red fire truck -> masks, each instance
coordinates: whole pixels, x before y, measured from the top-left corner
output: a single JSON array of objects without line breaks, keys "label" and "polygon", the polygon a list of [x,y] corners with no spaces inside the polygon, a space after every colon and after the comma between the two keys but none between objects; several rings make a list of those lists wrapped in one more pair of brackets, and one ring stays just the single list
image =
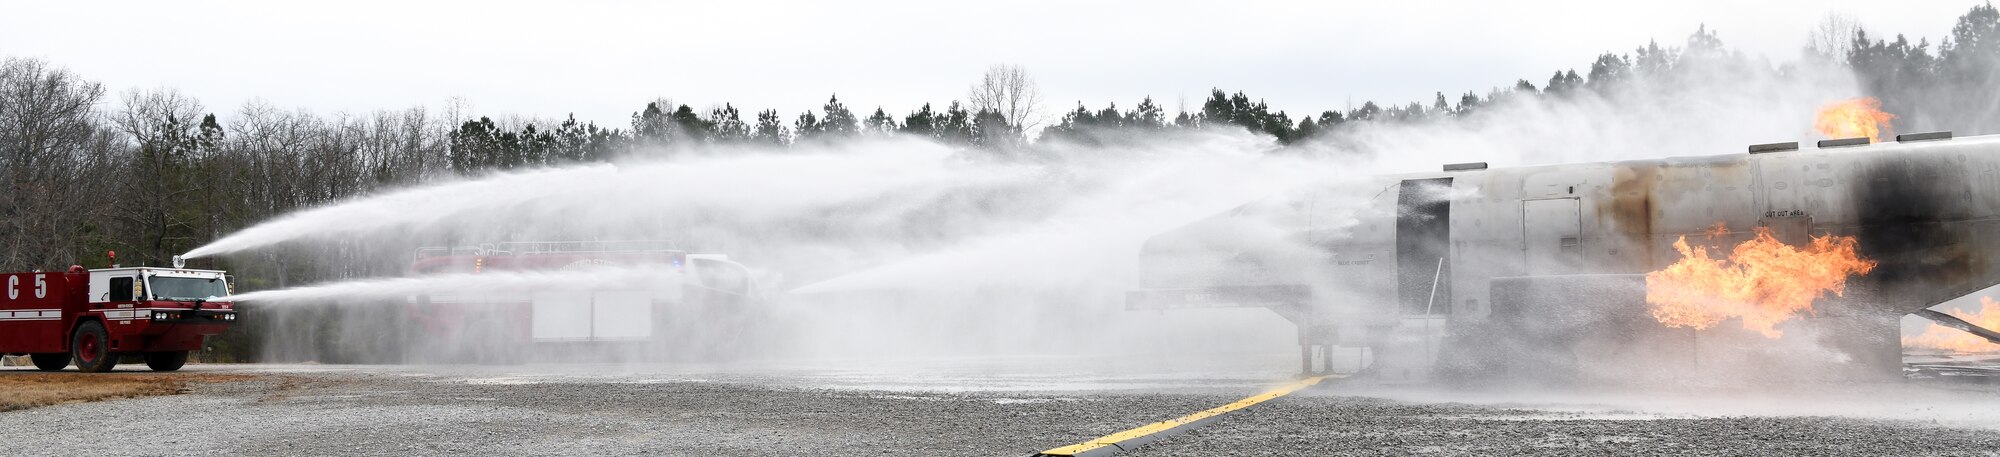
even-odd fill
[{"label": "red fire truck", "polygon": [[0,293],[0,354],[29,355],[36,367],[46,371],[61,370],[73,361],[81,372],[109,372],[124,356],[142,356],[148,366],[157,371],[175,371],[186,363],[190,351],[201,348],[207,337],[220,333],[237,319],[232,303],[208,301],[231,293],[226,272],[180,268],[132,267],[89,270],[77,265],[63,272],[0,273],[4,293]]},{"label": "red fire truck", "polygon": [[663,272],[657,280],[609,286],[553,288],[525,293],[489,294],[471,291],[411,296],[411,324],[406,343],[418,359],[505,362],[535,355],[569,358],[584,349],[612,350],[621,355],[644,356],[694,345],[726,345],[742,337],[740,321],[750,318],[744,311],[759,298],[755,282],[746,267],[715,254],[689,254],[661,241],[596,241],[588,242],[514,242],[451,248],[420,248],[411,267],[411,275],[573,270],[648,265]]}]

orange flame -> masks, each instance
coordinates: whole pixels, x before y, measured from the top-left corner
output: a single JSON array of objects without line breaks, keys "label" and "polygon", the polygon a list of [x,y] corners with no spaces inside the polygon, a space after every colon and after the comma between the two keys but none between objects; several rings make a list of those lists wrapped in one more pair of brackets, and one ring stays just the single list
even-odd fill
[{"label": "orange flame", "polygon": [[[1767,228],[1758,227],[1752,239],[1737,245],[1727,259],[1712,258],[1706,246],[1690,246],[1683,235],[1673,246],[1684,258],[1661,270],[1646,274],[1647,300],[1654,319],[1667,326],[1706,329],[1726,319],[1741,318],[1744,328],[1758,331],[1768,338],[1779,338],[1783,333],[1774,326],[1800,313],[1810,311],[1814,301],[1829,292],[1837,296],[1843,295],[1848,277],[1867,273],[1875,267],[1875,262],[1859,258],[1856,238],[1832,236],[1814,237],[1809,245],[1801,249],[1786,245],[1775,238]],[[1726,232],[1726,228],[1719,224],[1710,237]]]},{"label": "orange flame", "polygon": [[1704,235],[1711,240],[1717,239],[1728,235],[1730,232],[1725,222],[1718,221],[1715,225],[1704,231]]},{"label": "orange flame", "polygon": [[[1964,353],[1987,352],[2000,351],[2000,346],[1970,333],[1932,323],[1920,335],[1904,338],[1904,345]],[[1954,312],[1950,313],[1973,324],[1990,329],[2000,328],[2000,303],[1989,297],[1981,297],[1981,308],[1979,312],[1970,315]]]},{"label": "orange flame", "polygon": [[1822,134],[1835,139],[1845,138],[1866,137],[1872,142],[1880,142],[1883,134],[1888,133],[1890,120],[1896,119],[1895,115],[1881,111],[1879,99],[1871,97],[1864,97],[1835,102],[1824,106],[1819,110],[1815,122],[1815,128]]}]

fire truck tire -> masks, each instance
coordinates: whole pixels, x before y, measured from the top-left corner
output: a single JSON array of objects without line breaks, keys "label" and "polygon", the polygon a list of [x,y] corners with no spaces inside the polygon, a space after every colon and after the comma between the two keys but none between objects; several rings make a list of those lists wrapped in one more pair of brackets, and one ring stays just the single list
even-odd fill
[{"label": "fire truck tire", "polygon": [[183,367],[188,359],[189,355],[189,351],[172,351],[168,352],[149,352],[145,354],[145,362],[153,371],[175,371]]},{"label": "fire truck tire", "polygon": [[119,357],[109,351],[108,333],[100,321],[87,321],[79,326],[72,339],[71,352],[76,366],[80,372],[108,372],[117,365]]},{"label": "fire truck tire", "polygon": [[67,353],[35,353],[30,355],[32,362],[39,370],[46,371],[59,371],[67,367],[70,363],[71,359],[71,355]]}]

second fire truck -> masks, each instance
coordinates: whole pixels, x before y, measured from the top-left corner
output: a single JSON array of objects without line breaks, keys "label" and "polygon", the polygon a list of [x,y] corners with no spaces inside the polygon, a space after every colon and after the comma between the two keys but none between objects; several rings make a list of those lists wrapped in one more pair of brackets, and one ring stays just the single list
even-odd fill
[{"label": "second fire truck", "polygon": [[559,287],[525,293],[483,294],[476,291],[421,295],[410,298],[410,326],[405,336],[410,355],[420,360],[508,362],[534,355],[569,359],[583,353],[616,357],[649,357],[698,351],[713,355],[742,349],[744,335],[741,323],[760,296],[750,270],[720,254],[689,254],[660,241],[587,242],[514,242],[451,248],[420,248],[409,272],[414,276],[454,273],[542,272],[641,266],[658,267],[662,273],[656,281],[610,287]]}]

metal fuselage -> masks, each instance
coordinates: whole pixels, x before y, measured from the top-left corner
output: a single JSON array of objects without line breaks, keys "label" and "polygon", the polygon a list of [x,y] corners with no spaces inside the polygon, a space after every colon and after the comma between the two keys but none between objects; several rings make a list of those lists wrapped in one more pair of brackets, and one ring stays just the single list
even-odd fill
[{"label": "metal fuselage", "polygon": [[[1992,263],[2000,251],[2000,137],[1967,138],[1760,153],[1458,171],[1378,177],[1282,202],[1254,205],[1154,237],[1145,247],[1142,289],[1129,295],[1129,307],[1146,309],[1215,306],[1266,306],[1301,324],[1301,338],[1319,338],[1317,328],[1400,325],[1414,318],[1466,323],[1489,319],[1495,278],[1599,274],[1644,274],[1682,259],[1672,245],[1680,239],[1726,247],[1751,238],[1753,227],[1767,227],[1780,241],[1801,246],[1813,236],[1834,235],[1857,237],[1861,256],[1879,263],[1875,270],[1850,282],[1846,295],[1819,300],[1811,317],[1864,319],[1876,334],[1902,316],[2000,283],[2000,271]],[[1880,360],[1895,354],[1878,335],[1858,353]],[[1716,239],[1707,234],[1720,222],[1732,231]]]}]

